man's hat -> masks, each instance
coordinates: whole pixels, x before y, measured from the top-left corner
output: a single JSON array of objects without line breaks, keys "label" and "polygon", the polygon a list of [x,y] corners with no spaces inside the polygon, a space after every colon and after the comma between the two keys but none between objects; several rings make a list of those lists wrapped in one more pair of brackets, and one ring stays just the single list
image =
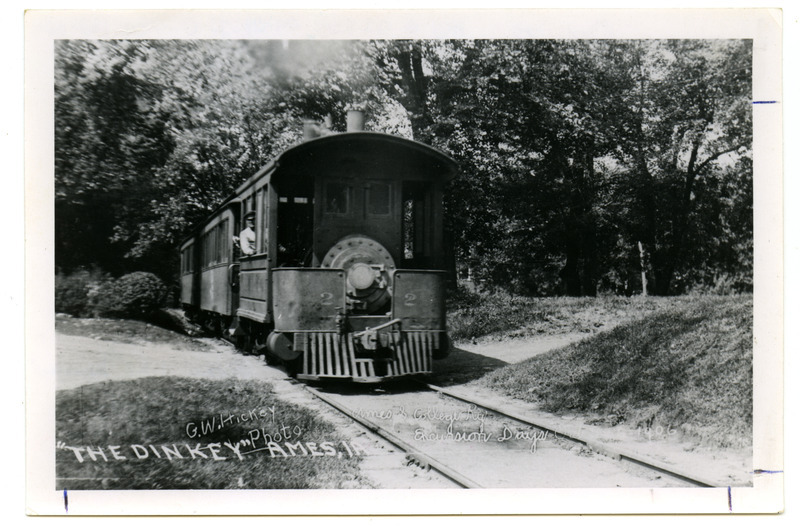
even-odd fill
[{"label": "man's hat", "polygon": [[245,221],[247,219],[253,218],[254,219],[256,214],[255,211],[248,211],[244,216]]}]

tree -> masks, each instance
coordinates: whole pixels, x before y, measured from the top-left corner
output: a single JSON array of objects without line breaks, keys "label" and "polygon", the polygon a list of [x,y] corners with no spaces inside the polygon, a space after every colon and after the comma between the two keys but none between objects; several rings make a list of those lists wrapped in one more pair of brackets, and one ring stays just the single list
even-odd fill
[{"label": "tree", "polygon": [[243,171],[251,173],[271,154],[262,133],[266,130],[256,111],[264,97],[264,77],[255,72],[243,46],[239,42],[188,41],[62,41],[56,47],[56,265],[66,269],[93,263],[117,273],[141,267],[164,275],[173,265],[175,245],[193,222],[206,213],[241,180]]},{"label": "tree", "polygon": [[[645,219],[640,234],[650,250],[655,292],[661,294],[680,292],[690,284],[675,285],[674,278],[696,265],[708,266],[713,262],[699,261],[697,255],[704,252],[703,247],[719,241],[717,235],[699,236],[705,222],[716,223],[724,210],[705,206],[721,198],[720,194],[707,192],[713,179],[732,167],[747,169],[748,164],[740,162],[751,155],[752,133],[750,102],[752,63],[750,41],[658,41],[639,46],[639,81],[634,95],[642,102],[638,105],[637,139],[630,145],[635,157],[634,183],[640,214]],[[751,186],[746,173],[739,172],[742,176],[739,183]],[[739,234],[752,238],[752,229]],[[701,194],[698,185],[702,185],[706,191]]]},{"label": "tree", "polygon": [[[464,176],[454,194],[466,202],[454,216],[472,225],[459,241],[462,257],[470,257],[480,276],[496,282],[506,282],[518,292],[548,294],[560,290],[572,295],[595,294],[599,272],[597,179],[594,170],[595,158],[614,148],[607,101],[618,87],[602,57],[606,47],[603,43],[568,41],[459,41],[440,44],[431,55],[431,71],[441,74],[430,79],[435,119],[431,134],[462,162]],[[483,214],[471,209],[469,193],[477,191],[492,198],[480,200]]]},{"label": "tree", "polygon": [[118,258],[108,243],[118,216],[135,207],[129,189],[153,177],[157,169],[169,155],[174,143],[168,131],[168,114],[163,111],[146,109],[160,97],[161,87],[137,76],[132,69],[134,64],[143,58],[139,46],[122,43],[111,45],[103,42],[59,41],[56,46],[55,105],[55,129],[56,261],[58,266],[69,268],[88,263],[97,263],[110,270],[119,270]]},{"label": "tree", "polygon": [[345,110],[353,104],[367,108],[369,129],[404,135],[449,153],[459,164],[462,173],[446,192],[445,221],[453,243],[453,257],[487,283],[525,294],[593,295],[601,290],[630,293],[640,288],[639,241],[646,251],[646,269],[655,293],[666,294],[722,284],[739,291],[752,286],[752,183],[750,103],[751,41],[399,40],[393,41],[63,41],[56,44],[56,263],[63,270],[94,264],[115,274],[144,269],[168,279],[176,268],[177,244],[245,178],[299,139],[302,118],[331,119],[332,129],[343,132]]}]

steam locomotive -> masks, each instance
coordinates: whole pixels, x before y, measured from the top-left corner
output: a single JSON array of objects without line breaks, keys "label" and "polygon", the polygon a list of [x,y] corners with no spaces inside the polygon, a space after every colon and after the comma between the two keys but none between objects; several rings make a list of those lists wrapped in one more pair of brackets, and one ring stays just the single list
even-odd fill
[{"label": "steam locomotive", "polygon": [[[445,267],[442,198],[445,184],[457,174],[454,160],[425,144],[386,134],[363,131],[363,113],[349,112],[347,132],[333,134],[313,123],[305,123],[303,142],[288,149],[240,185],[181,245],[181,302],[189,318],[230,336],[244,353],[265,353],[268,362],[282,362],[301,380],[341,379],[356,382],[372,382],[432,372],[432,359],[446,356],[450,348],[445,322]],[[251,228],[247,241],[252,246],[240,247],[246,240],[237,239],[247,216]]]}]

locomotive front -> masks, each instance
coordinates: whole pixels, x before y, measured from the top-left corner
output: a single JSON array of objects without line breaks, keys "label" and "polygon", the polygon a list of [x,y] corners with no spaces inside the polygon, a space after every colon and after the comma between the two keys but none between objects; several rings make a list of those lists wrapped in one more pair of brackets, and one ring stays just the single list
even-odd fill
[{"label": "locomotive front", "polygon": [[456,174],[454,161],[426,145],[388,135],[368,132],[351,132],[311,139],[281,155],[269,180],[278,197],[273,232],[275,251],[270,277],[272,331],[267,339],[267,352],[292,364],[298,378],[307,380],[340,379],[362,382],[377,382],[402,376],[431,373],[433,359],[445,356],[450,351],[445,322],[445,260],[443,237],[442,197],[444,184]]}]

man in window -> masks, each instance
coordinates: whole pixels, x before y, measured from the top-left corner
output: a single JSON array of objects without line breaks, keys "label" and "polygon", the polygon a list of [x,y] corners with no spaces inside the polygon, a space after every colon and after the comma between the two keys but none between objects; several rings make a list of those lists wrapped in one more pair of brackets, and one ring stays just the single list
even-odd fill
[{"label": "man in window", "polygon": [[240,233],[238,237],[238,242],[243,256],[247,256],[255,254],[256,250],[255,218],[255,211],[250,211],[244,215],[245,228]]}]

